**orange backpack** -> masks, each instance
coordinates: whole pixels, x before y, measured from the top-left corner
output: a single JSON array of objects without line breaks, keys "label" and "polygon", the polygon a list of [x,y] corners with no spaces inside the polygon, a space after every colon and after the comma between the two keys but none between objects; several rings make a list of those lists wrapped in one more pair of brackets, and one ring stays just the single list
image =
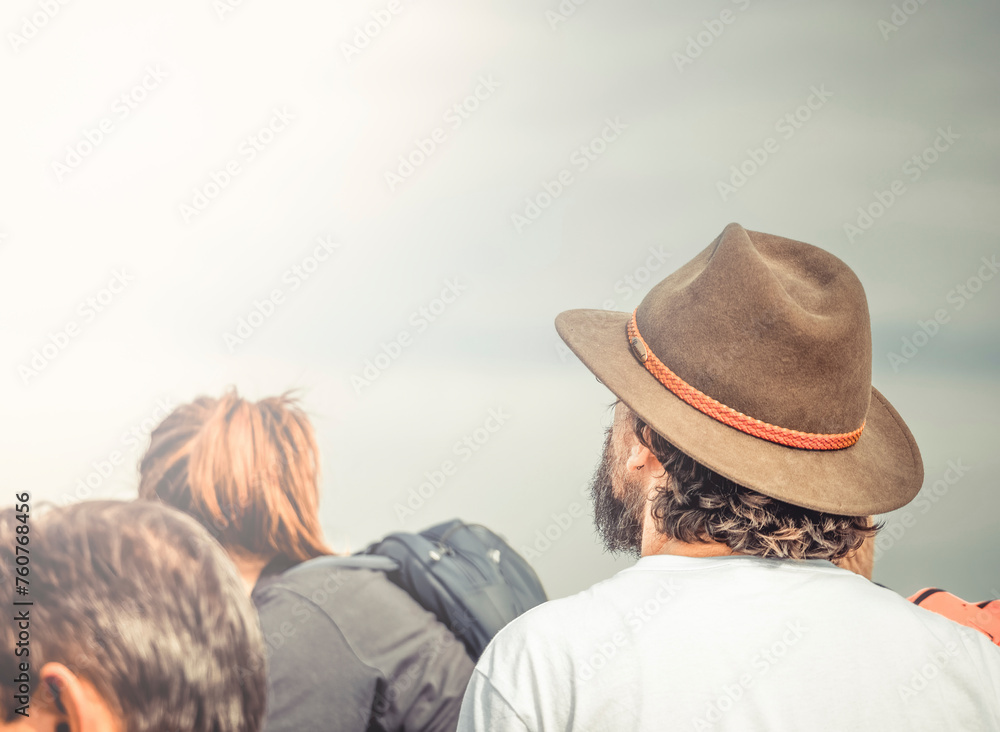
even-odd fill
[{"label": "orange backpack", "polygon": [[996,644],[1000,647],[1000,600],[993,600],[976,603],[967,602],[950,593],[937,588],[926,588],[916,593],[908,599],[915,604],[944,616],[956,622],[983,632]]}]

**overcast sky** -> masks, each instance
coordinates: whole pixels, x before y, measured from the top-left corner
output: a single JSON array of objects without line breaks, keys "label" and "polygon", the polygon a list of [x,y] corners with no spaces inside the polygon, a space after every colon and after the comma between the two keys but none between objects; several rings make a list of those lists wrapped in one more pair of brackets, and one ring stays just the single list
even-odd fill
[{"label": "overcast sky", "polygon": [[[164,3],[7,1],[2,12],[0,184],[1,478],[11,504],[15,490],[32,489],[36,500],[135,495],[137,463],[152,425],[175,404],[234,385],[252,399],[298,387],[318,430],[323,456],[323,524],[335,547],[355,550],[390,530],[413,530],[456,516],[487,524],[528,549],[552,597],[576,592],[628,563],[601,555],[582,494],[598,456],[612,396],[560,345],[551,321],[558,312],[577,306],[632,310],[650,286],[709,244],[729,222],[823,246],[853,266],[866,287],[873,321],[874,381],[912,427],[926,462],[925,502],[889,517],[875,578],[904,594],[937,584],[973,600],[1000,595],[1000,500],[996,492],[1000,427],[1000,291],[998,234],[998,6],[996,2],[902,3],[685,2],[381,0],[351,3],[186,0]],[[398,511],[423,480],[451,459],[457,470],[410,514]],[[456,446],[487,422],[493,409],[504,425],[474,450]],[[951,460],[968,467],[953,486],[941,482]]]}]

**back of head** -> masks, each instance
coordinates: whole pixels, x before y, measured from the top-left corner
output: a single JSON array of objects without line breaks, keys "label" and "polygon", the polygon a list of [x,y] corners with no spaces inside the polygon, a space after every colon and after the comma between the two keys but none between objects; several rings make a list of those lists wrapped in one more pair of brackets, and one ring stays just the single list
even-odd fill
[{"label": "back of head", "polygon": [[[14,694],[29,693],[32,717],[38,707],[56,709],[51,695],[41,693],[40,670],[59,663],[78,679],[88,683],[128,732],[256,732],[262,724],[265,692],[263,646],[256,618],[235,569],[215,540],[193,520],[170,508],[143,502],[94,501],[30,514],[30,679],[26,690],[12,683],[25,656],[16,654],[14,623],[0,623],[0,682],[5,720],[14,718]],[[24,525],[10,508],[0,513],[0,555],[5,566],[13,567],[17,528]],[[14,582],[1,583],[0,604],[12,608]]]},{"label": "back of head", "polygon": [[324,544],[318,516],[318,452],[312,426],[295,400],[286,395],[250,402],[231,390],[219,398],[201,397],[172,411],[152,432],[150,447],[141,462],[139,494],[142,499],[158,499],[193,516],[213,533],[228,550],[266,558],[279,555],[297,562],[330,553]]},{"label": "back of head", "polygon": [[649,449],[664,468],[663,486],[656,492],[651,509],[656,528],[660,533],[689,544],[709,541],[723,544],[736,553],[770,558],[819,559],[830,560],[871,578],[871,543],[865,540],[874,536],[878,528],[867,516],[845,516],[803,508],[748,489],[718,474],[682,452],[646,424],[636,413],[627,408],[634,437]]}]

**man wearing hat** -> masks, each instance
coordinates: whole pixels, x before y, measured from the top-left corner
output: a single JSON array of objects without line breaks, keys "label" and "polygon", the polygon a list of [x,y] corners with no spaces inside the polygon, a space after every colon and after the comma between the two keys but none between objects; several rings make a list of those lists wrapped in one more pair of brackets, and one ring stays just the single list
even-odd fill
[{"label": "man wearing hat", "polygon": [[1000,651],[984,635],[921,608],[833,563],[851,555],[875,531],[868,517],[906,505],[920,490],[924,469],[915,440],[896,410],[871,385],[871,334],[866,298],[859,279],[842,261],[818,247],[730,224],[709,247],[653,288],[633,313],[573,309],[556,317],[557,332],[586,366],[619,398],[592,487],[597,527],[608,550],[639,556],[635,565],[577,595],[540,605],[505,627],[481,657],[465,695],[460,730],[1000,730]]}]

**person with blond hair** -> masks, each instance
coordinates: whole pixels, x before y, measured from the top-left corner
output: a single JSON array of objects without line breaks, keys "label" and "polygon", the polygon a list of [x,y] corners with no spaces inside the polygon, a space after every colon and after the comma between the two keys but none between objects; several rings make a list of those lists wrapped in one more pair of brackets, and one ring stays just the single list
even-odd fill
[{"label": "person with blond hair", "polygon": [[192,515],[215,535],[234,562],[259,613],[268,659],[267,732],[360,732],[364,730],[453,730],[473,664],[463,646],[442,623],[378,571],[308,561],[332,553],[323,539],[319,516],[319,454],[311,422],[296,400],[287,395],[248,402],[231,389],[220,398],[201,397],[178,407],[152,431],[150,445],[140,464],[140,499],[159,500]]}]

